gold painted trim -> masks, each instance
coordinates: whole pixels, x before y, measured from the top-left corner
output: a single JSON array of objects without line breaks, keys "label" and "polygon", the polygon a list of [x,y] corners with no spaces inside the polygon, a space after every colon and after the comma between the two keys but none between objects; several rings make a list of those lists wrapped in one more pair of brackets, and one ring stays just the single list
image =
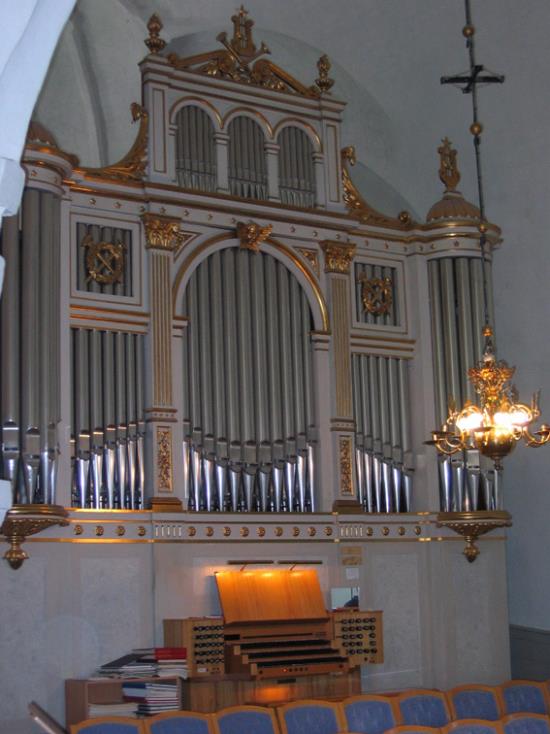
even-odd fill
[{"label": "gold painted trim", "polygon": [[124,538],[28,538],[25,542],[36,542],[53,543],[57,542],[62,543],[93,544],[150,544],[157,541],[151,538],[136,539]]},{"label": "gold painted trim", "polygon": [[273,128],[265,116],[257,110],[250,107],[243,107],[245,106],[231,109],[226,113],[222,119],[221,129],[224,130],[229,122],[235,117],[241,116],[237,113],[242,113],[244,112],[249,113],[252,118],[255,117],[262,121],[263,125],[264,131],[268,133],[272,141],[273,139]]},{"label": "gold painted trim", "polygon": [[[323,327],[323,331],[330,332],[330,323],[328,309],[324,296],[316,280],[310,271],[292,249],[270,236],[266,242],[282,253],[290,260],[306,279],[311,289],[320,309]],[[178,294],[181,283],[187,272],[193,264],[204,252],[208,248],[220,242],[227,240],[235,240],[236,238],[232,232],[219,235],[215,235],[199,245],[184,261],[180,267],[173,282],[172,291],[172,300],[173,310],[175,311],[177,303]]]},{"label": "gold painted trim", "polygon": [[217,122],[220,129],[223,127],[223,121],[220,112],[216,109],[214,105],[205,99],[193,96],[189,96],[178,99],[171,107],[168,113],[168,120],[170,125],[175,125],[175,117],[178,111],[186,106],[195,106],[191,103],[200,103],[195,105],[203,110],[205,106],[211,110]]},{"label": "gold painted trim", "polygon": [[74,303],[70,303],[70,309],[73,310],[94,311],[100,313],[129,315],[131,316],[149,318],[151,313],[137,310],[130,310],[111,308],[100,307],[84,305]]},{"label": "gold painted trim", "polygon": [[[285,118],[277,123],[273,129],[273,138],[276,139],[280,131],[286,127],[295,126],[307,133],[309,130],[308,138],[313,138],[313,142],[317,145],[317,150],[313,151],[316,153],[323,153],[321,138],[313,126],[295,117]],[[290,123],[298,123],[293,125]]]}]

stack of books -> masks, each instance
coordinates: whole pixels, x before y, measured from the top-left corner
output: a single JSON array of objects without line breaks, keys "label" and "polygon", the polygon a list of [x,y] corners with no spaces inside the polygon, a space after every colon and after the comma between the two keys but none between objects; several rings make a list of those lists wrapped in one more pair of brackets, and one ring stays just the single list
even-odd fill
[{"label": "stack of books", "polygon": [[176,683],[162,682],[157,683],[136,681],[132,682],[129,681],[123,685],[123,695],[126,702],[137,703],[137,716],[151,716],[166,711],[179,710],[181,707],[178,694],[178,687]]},{"label": "stack of books", "polygon": [[99,676],[131,678],[147,678],[157,675],[157,666],[155,661],[143,660],[139,654],[132,653],[105,664],[98,669]]},{"label": "stack of books", "polygon": [[88,718],[105,717],[136,717],[137,715],[138,704],[135,702],[117,702],[119,703],[103,704],[89,704],[88,711]]},{"label": "stack of books", "polygon": [[138,656],[139,662],[156,665],[156,670],[155,675],[163,678],[174,677],[180,677],[184,679],[188,678],[187,651],[185,647],[154,647],[156,648],[135,649],[133,654]]}]

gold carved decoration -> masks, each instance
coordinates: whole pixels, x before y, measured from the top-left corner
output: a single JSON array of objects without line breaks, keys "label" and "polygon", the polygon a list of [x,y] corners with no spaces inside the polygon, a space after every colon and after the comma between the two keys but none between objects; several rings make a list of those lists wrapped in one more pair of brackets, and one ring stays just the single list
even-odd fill
[{"label": "gold carved decoration", "polygon": [[461,177],[457,164],[457,150],[451,147],[451,142],[446,136],[438,150],[440,161],[439,172],[439,178],[445,186],[445,190],[442,199],[435,203],[429,211],[426,218],[428,222],[443,219],[480,219],[480,213],[478,207],[464,199],[461,193],[456,189]]},{"label": "gold carved decoration", "polygon": [[116,163],[103,167],[95,168],[85,167],[81,167],[81,171],[99,178],[114,179],[122,181],[141,181],[144,177],[145,173],[148,139],[148,114],[142,106],[135,102],[131,104],[132,122],[140,121],[138,132],[134,143],[126,155]]},{"label": "gold carved decoration", "polygon": [[64,526],[68,525],[68,513],[63,507],[56,505],[26,504],[22,505],[13,505],[8,511],[0,528],[0,533],[11,546],[3,556],[14,570],[19,569],[23,563],[29,556],[21,547],[28,536],[37,534],[50,527],[56,525]]},{"label": "gold carved decoration", "polygon": [[352,181],[348,169],[348,165],[353,166],[356,162],[355,150],[353,146],[349,146],[342,149],[341,153],[342,163],[342,181],[344,190],[343,195],[344,201],[351,216],[364,224],[368,224],[400,230],[407,230],[412,228],[415,224],[408,212],[404,211],[399,214],[397,218],[393,218],[378,211],[368,204],[363,197]]},{"label": "gold carved decoration", "polygon": [[315,81],[315,85],[322,94],[328,92],[334,84],[334,80],[329,78],[329,73],[331,66],[329,58],[326,54],[319,58],[317,65],[319,76]]},{"label": "gold carved decoration", "polygon": [[147,24],[147,26],[149,33],[149,37],[144,42],[148,48],[151,54],[157,54],[165,48],[166,42],[160,36],[160,32],[163,28],[163,24],[158,14],[154,13],[150,18]]},{"label": "gold carved decoration", "polygon": [[172,438],[170,428],[166,427],[157,427],[157,466],[158,488],[165,491],[172,491]]},{"label": "gold carved decoration", "polygon": [[327,240],[320,243],[325,255],[325,273],[330,273],[349,274],[350,270],[350,266],[356,251],[356,245],[349,243],[343,243]]},{"label": "gold carved decoration", "polygon": [[341,494],[348,495],[353,495],[352,468],[352,441],[350,437],[340,437],[339,444],[340,481],[340,486]]},{"label": "gold carved decoration", "polygon": [[144,213],[142,217],[146,235],[146,245],[148,249],[153,249],[172,252],[177,252],[192,235],[181,232],[180,229],[181,220],[178,218],[170,217],[152,213]]},{"label": "gold carved decoration", "polygon": [[466,544],[463,553],[470,563],[476,559],[480,552],[476,544],[478,537],[495,529],[512,526],[512,520],[510,514],[505,511],[474,511],[470,512],[442,512],[437,515],[437,527],[447,527],[464,537]]},{"label": "gold carved decoration", "polygon": [[318,255],[317,251],[313,249],[303,248],[296,248],[299,253],[307,260],[318,277],[320,274],[320,269]]},{"label": "gold carved decoration", "polygon": [[369,278],[363,273],[357,278],[361,285],[361,299],[364,310],[371,314],[378,316],[389,313],[393,302],[393,295],[392,291],[393,285],[391,278]]},{"label": "gold carved decoration", "polygon": [[457,165],[457,153],[456,149],[451,148],[451,141],[446,137],[442,140],[442,144],[438,149],[440,159],[439,178],[446,187],[446,192],[455,191],[461,177]]},{"label": "gold carved decoration", "polygon": [[146,534],[146,528],[143,526],[139,526],[138,529],[137,533],[139,537],[144,537]]},{"label": "gold carved decoration", "polygon": [[94,242],[92,235],[88,234],[82,240],[81,246],[87,248],[85,259],[87,274],[87,282],[93,280],[100,284],[114,284],[122,281],[124,266],[124,253],[126,248],[125,244],[119,242],[115,243],[105,242]]},{"label": "gold carved decoration", "polygon": [[318,98],[320,94],[318,87],[306,87],[288,73],[269,60],[260,57],[271,53],[263,41],[257,50],[252,35],[253,21],[248,16],[248,11],[242,6],[231,19],[233,24],[233,36],[229,41],[226,32],[221,32],[216,39],[224,48],[183,58],[174,53],[168,55],[168,61],[176,69],[195,72],[227,80],[254,85],[281,92],[298,94],[308,97]]},{"label": "gold carved decoration", "polygon": [[247,249],[257,253],[259,250],[260,246],[272,232],[273,226],[269,225],[263,227],[251,221],[247,223],[237,221],[236,228],[237,235],[240,241],[240,245],[241,249]]}]

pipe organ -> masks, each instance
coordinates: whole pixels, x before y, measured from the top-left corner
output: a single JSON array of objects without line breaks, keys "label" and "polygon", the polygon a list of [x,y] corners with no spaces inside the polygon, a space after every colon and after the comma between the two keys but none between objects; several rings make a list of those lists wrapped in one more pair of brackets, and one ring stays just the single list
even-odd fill
[{"label": "pipe organ", "polygon": [[[353,147],[342,148],[341,125],[346,105],[333,94],[329,60],[322,56],[314,84],[301,83],[266,57],[266,46],[255,47],[251,22],[242,8],[233,18],[233,38],[221,33],[219,49],[189,57],[178,55],[178,38],[166,46],[156,21],[150,25],[147,56],[141,61],[142,102],[131,107],[137,135],[127,155],[115,164],[91,169],[60,149],[51,133],[32,124],[24,158],[28,184],[19,216],[5,220],[0,243],[7,267],[1,310],[1,475],[11,481],[15,503],[58,503],[79,508],[126,510],[144,508],[152,500],[193,512],[320,512],[344,505],[371,513],[498,506],[499,477],[485,468],[476,454],[439,462],[423,442],[444,415],[449,398],[472,397],[464,380],[465,368],[479,358],[482,292],[476,209],[449,188],[422,224],[405,211],[391,217],[374,209],[352,182]],[[491,224],[487,236],[492,247],[499,243],[499,229]]]}]

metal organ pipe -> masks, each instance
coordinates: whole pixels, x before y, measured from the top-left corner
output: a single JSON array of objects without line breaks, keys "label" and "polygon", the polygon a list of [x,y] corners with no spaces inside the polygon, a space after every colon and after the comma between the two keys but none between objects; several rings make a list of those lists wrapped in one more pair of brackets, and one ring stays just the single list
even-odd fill
[{"label": "metal organ pipe", "polygon": [[[228,248],[201,263],[189,281],[184,300],[189,322],[185,335],[186,374],[198,375],[198,382],[186,381],[183,389],[188,391],[183,404],[190,406],[188,420],[195,429],[185,437],[191,457],[190,481],[187,489],[190,509],[245,511],[307,511],[315,509],[313,496],[315,421],[311,391],[310,311],[308,302],[297,281],[282,264],[269,255]],[[196,367],[209,353],[212,367],[208,372]],[[214,467],[215,480],[211,476],[210,461]],[[211,426],[208,422],[210,413],[215,417]]]},{"label": "metal organ pipe", "polygon": [[281,131],[277,141],[280,147],[279,160],[279,186],[281,201],[286,204],[304,207],[315,207],[316,192],[315,175],[313,159],[313,146],[310,139],[304,131],[296,127],[288,126]]},{"label": "metal organ pipe", "polygon": [[216,155],[213,123],[208,114],[201,108],[194,106],[185,106],[177,112],[176,123],[177,128],[176,137],[176,175],[178,183],[181,187],[205,191],[216,191]]}]

